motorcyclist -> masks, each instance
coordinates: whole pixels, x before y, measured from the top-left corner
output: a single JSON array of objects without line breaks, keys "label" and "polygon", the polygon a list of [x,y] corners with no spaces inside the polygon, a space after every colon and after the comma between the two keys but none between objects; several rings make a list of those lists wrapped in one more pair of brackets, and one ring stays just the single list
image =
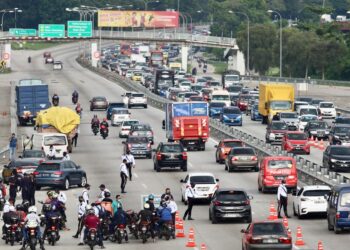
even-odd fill
[{"label": "motorcyclist", "polygon": [[104,126],[107,130],[108,133],[108,129],[109,125],[107,121],[107,118],[103,118],[103,120],[100,124],[100,133],[102,133],[102,129]]},{"label": "motorcyclist", "polygon": [[148,197],[148,201],[147,199],[146,203],[149,204],[150,208],[148,209],[152,212],[155,212],[154,197],[153,193],[152,195],[151,193]]},{"label": "motorcyclist", "polygon": [[38,215],[37,214],[37,209],[35,206],[31,206],[28,210],[28,214],[25,220],[24,219],[23,233],[23,237],[22,246],[21,250],[25,250],[25,245],[27,241],[28,237],[28,234],[27,225],[32,223],[36,223],[37,225],[36,229],[37,235],[37,239],[39,240],[40,244],[40,248],[43,250],[45,250],[44,245],[44,243],[41,237],[40,223],[40,219]]},{"label": "motorcyclist", "polygon": [[101,226],[99,218],[95,215],[95,211],[93,209],[89,209],[88,211],[87,209],[87,214],[84,220],[85,229],[84,232],[84,241],[86,240],[88,233],[90,229],[95,229],[97,230],[98,242],[102,249],[103,248],[104,248],[102,237],[101,229],[100,225]]},{"label": "motorcyclist", "polygon": [[95,114],[92,119],[91,122],[91,128],[92,130],[95,126],[99,127],[100,126],[100,122],[96,114]]},{"label": "motorcyclist", "polygon": [[26,217],[26,212],[24,211],[25,209],[23,205],[21,204],[17,204],[16,207],[16,212],[19,217],[20,221],[20,222],[24,222],[24,221]]},{"label": "motorcyclist", "polygon": [[65,206],[62,202],[58,200],[58,194],[55,192],[53,192],[52,197],[52,199],[50,203],[52,207],[52,211],[58,212],[61,215],[62,219],[62,228],[65,228],[65,224],[64,222],[66,221]]},{"label": "motorcyclist", "polygon": [[3,240],[6,236],[7,230],[6,224],[11,224],[11,218],[17,218],[19,222],[19,217],[14,206],[12,204],[9,208],[9,212],[5,213],[4,212],[3,218],[4,224],[2,230],[3,236]]},{"label": "motorcyclist", "polygon": [[77,103],[75,110],[77,114],[81,117],[83,109],[82,108],[80,104],[81,103]]},{"label": "motorcyclist", "polygon": [[[149,203],[145,203],[144,205],[144,209],[142,210],[138,213],[138,217],[140,218],[139,229],[141,229],[143,223],[148,223],[150,224],[150,228],[153,228],[153,214],[151,210],[150,211],[150,207]],[[152,229],[151,232],[152,239],[154,239],[154,232]]]},{"label": "motorcyclist", "polygon": [[159,218],[158,224],[159,226],[158,231],[159,231],[164,223],[172,223],[172,217],[171,210],[167,205],[167,203],[163,201],[162,203],[161,201],[161,205],[157,210],[157,215]]},{"label": "motorcyclist", "polygon": [[76,98],[77,101],[79,96],[79,95],[77,91],[75,89],[74,92],[72,94],[72,100]]},{"label": "motorcyclist", "polygon": [[[51,222],[50,218],[55,217],[59,217],[60,215],[60,214],[56,209],[56,211],[52,209],[52,205],[49,203],[45,204],[43,204],[43,210],[46,222],[44,231],[43,236],[43,241],[46,237],[46,236],[48,229],[52,227],[52,220]],[[59,229],[59,225],[55,225],[58,227]]]},{"label": "motorcyclist", "polygon": [[31,57],[29,55],[28,59],[28,63],[31,63]]},{"label": "motorcyclist", "polygon": [[[122,208],[123,207],[119,207],[113,217],[110,225],[109,229],[111,236],[114,232],[114,228],[119,225],[123,225],[125,229],[126,228],[128,215]],[[128,242],[128,235],[126,229],[125,232],[125,241]]]},{"label": "motorcyclist", "polygon": [[105,211],[109,213],[110,216],[113,216],[113,210],[112,206],[113,200],[109,197],[111,197],[111,193],[109,191],[105,191],[104,194],[105,197],[103,198],[101,202],[101,206],[105,209]]},{"label": "motorcyclist", "polygon": [[55,92],[52,98],[52,102],[53,106],[58,106],[59,104],[59,97]]}]

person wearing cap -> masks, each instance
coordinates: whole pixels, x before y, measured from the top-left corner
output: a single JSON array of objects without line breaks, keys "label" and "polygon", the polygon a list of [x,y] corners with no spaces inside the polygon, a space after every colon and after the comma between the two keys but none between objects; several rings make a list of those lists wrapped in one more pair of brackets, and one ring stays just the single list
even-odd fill
[{"label": "person wearing cap", "polygon": [[187,215],[188,215],[188,220],[195,220],[192,217],[192,209],[194,204],[195,198],[196,193],[197,195],[195,188],[194,190],[195,185],[196,184],[192,183],[186,188],[185,195],[185,200],[187,201],[188,207],[184,214],[183,219],[184,220],[185,220]]},{"label": "person wearing cap", "polygon": [[86,210],[86,206],[87,206],[86,202],[84,200],[83,196],[79,196],[78,213],[78,225],[76,234],[71,237],[76,238],[78,238],[81,233],[83,226],[83,221]]},{"label": "person wearing cap", "polygon": [[285,180],[282,180],[280,185],[279,185],[277,194],[278,206],[278,218],[282,218],[281,215],[281,211],[283,207],[284,213],[284,214],[287,218],[291,218],[290,217],[288,214],[287,208],[288,198],[288,191],[286,186],[285,185]]},{"label": "person wearing cap", "polygon": [[101,201],[105,198],[105,194],[106,192],[110,193],[110,191],[106,188],[105,184],[101,184],[99,187],[100,190],[100,194],[98,196],[98,200]]},{"label": "person wearing cap", "polygon": [[136,163],[135,162],[134,156],[131,153],[129,149],[127,149],[125,154],[123,155],[122,156],[122,160],[126,159],[126,164],[128,171],[128,176],[130,181],[132,181],[132,168],[135,168]]},{"label": "person wearing cap", "polygon": [[123,159],[123,161],[120,166],[120,170],[121,184],[121,193],[126,193],[125,188],[127,182],[128,174],[129,176],[128,170],[126,165],[127,161],[126,159]]},{"label": "person wearing cap", "polygon": [[16,151],[18,148],[17,139],[14,132],[13,134],[12,132],[12,134],[9,140],[10,157],[10,160],[14,160],[16,155]]},{"label": "person wearing cap", "polygon": [[86,183],[85,188],[82,193],[81,195],[83,198],[85,203],[88,204],[89,204],[89,198],[90,186],[91,185],[87,184]]}]

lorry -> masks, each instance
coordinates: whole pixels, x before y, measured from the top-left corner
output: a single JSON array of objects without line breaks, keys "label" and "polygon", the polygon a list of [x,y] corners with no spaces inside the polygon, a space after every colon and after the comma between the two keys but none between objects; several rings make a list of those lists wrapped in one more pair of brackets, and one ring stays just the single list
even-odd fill
[{"label": "lorry", "polygon": [[34,125],[37,114],[39,112],[50,107],[51,105],[49,99],[49,94],[48,85],[41,80],[37,79],[23,79],[18,82],[15,89],[16,91],[17,114],[19,125],[25,126],[29,124]]},{"label": "lorry", "polygon": [[161,51],[155,50],[157,51],[151,51],[151,54],[149,62],[150,63],[150,67],[159,67],[163,65],[163,52]]},{"label": "lorry", "polygon": [[229,86],[235,85],[239,85],[240,83],[240,72],[236,70],[227,70],[229,71],[225,71],[222,75],[222,84],[224,88],[231,87]]},{"label": "lorry", "polygon": [[165,110],[166,118],[163,122],[163,127],[166,131],[166,137],[169,142],[180,142],[186,148],[194,148],[201,151],[205,151],[205,144],[210,137],[209,124],[209,111],[207,102],[193,102],[183,103],[175,102],[173,103],[166,103]]},{"label": "lorry", "polygon": [[259,113],[262,117],[262,123],[266,124],[276,118],[280,112],[293,112],[295,91],[293,84],[277,83],[259,83]]},{"label": "lorry", "polygon": [[164,96],[165,96],[165,91],[169,91],[167,90],[171,87],[174,87],[175,83],[174,71],[170,70],[157,70],[156,73],[155,86],[154,84],[153,92],[159,95]]},{"label": "lorry", "polygon": [[176,72],[180,71],[182,68],[182,64],[179,62],[171,62],[170,61],[169,66],[170,69],[175,71]]}]

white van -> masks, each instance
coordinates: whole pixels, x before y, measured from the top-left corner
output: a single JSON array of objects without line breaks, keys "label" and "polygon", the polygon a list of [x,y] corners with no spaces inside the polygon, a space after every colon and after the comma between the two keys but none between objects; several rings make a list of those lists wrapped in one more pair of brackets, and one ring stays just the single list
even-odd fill
[{"label": "white van", "polygon": [[48,155],[50,146],[53,145],[54,148],[56,152],[56,158],[63,158],[63,152],[68,152],[68,140],[66,135],[65,134],[57,133],[37,133],[32,135],[33,148],[31,149],[38,150],[43,150],[45,153],[45,155]]},{"label": "white van", "polygon": [[302,105],[297,107],[297,111],[296,112],[300,115],[298,116],[307,115],[314,115],[319,116],[318,111],[318,110],[315,106],[309,105]]},{"label": "white van", "polygon": [[111,114],[111,125],[114,126],[119,126],[123,121],[131,119],[130,118],[130,112],[125,108],[113,108]]},{"label": "white van", "polygon": [[227,107],[231,106],[230,94],[229,93],[227,90],[214,90],[211,94],[210,100],[214,102],[218,102],[225,103]]}]

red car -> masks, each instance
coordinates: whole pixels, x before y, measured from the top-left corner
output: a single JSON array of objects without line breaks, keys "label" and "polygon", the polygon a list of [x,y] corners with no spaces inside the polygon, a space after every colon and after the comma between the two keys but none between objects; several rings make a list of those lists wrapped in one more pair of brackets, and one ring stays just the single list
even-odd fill
[{"label": "red car", "polygon": [[223,139],[225,140],[221,140],[218,145],[214,146],[217,148],[215,156],[216,156],[216,162],[220,163],[224,163],[226,158],[230,151],[233,147],[244,147],[244,143],[240,140],[236,139]]},{"label": "red car", "polygon": [[310,146],[308,137],[305,133],[298,131],[289,131],[284,134],[284,135],[282,139],[282,149],[288,152],[289,153],[304,153],[308,155],[310,154]]},{"label": "red car", "polygon": [[237,99],[237,104],[239,105],[237,105],[241,111],[245,111],[247,109],[248,105],[249,97],[251,97],[247,94],[242,94],[239,97],[238,101]]},{"label": "red car", "polygon": [[189,102],[193,102],[198,101],[203,102],[204,100],[204,98],[200,96],[190,96],[189,98]]}]

